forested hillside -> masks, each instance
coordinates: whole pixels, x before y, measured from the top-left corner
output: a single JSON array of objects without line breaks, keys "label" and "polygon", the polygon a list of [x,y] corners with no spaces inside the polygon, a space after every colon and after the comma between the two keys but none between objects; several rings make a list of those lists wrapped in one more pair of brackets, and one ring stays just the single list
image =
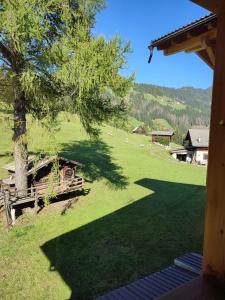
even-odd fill
[{"label": "forested hillside", "polygon": [[184,135],[189,128],[195,126],[208,126],[209,122],[211,102],[211,88],[205,89],[198,89],[190,87],[185,87],[177,89],[163,87],[147,84],[136,84],[130,94],[130,112],[131,116],[137,119],[144,124],[149,130],[153,129],[160,130],[172,128],[176,131],[176,141],[181,142]]}]

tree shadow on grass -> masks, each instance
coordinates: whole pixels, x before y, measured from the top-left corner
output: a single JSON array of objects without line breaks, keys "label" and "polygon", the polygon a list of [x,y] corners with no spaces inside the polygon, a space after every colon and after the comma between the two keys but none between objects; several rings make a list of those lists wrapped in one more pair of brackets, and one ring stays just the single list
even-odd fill
[{"label": "tree shadow on grass", "polygon": [[128,183],[127,178],[123,175],[121,167],[112,160],[111,153],[111,147],[102,141],[88,141],[84,140],[78,142],[62,144],[62,149],[60,155],[64,156],[70,159],[77,161],[82,164],[81,170],[87,180],[92,182],[98,180],[102,178],[106,179],[109,186],[114,189],[125,189]]},{"label": "tree shadow on grass", "polygon": [[49,270],[58,272],[62,278],[71,289],[71,299],[88,300],[142,277],[166,267],[172,263],[174,258],[187,252],[201,252],[203,231],[204,192],[206,187],[201,186],[169,182],[145,178],[135,183],[150,190],[151,194],[97,220],[50,240],[40,247],[50,262]]}]

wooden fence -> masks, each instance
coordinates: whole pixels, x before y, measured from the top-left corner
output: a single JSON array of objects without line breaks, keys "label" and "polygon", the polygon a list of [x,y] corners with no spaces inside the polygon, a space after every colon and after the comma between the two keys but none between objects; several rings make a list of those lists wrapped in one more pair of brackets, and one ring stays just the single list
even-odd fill
[{"label": "wooden fence", "polygon": [[25,190],[18,190],[14,187],[12,188],[4,189],[0,191],[0,207],[4,207],[5,212],[8,225],[13,225],[15,222],[15,210],[16,206],[27,203],[34,203],[34,209],[37,214],[38,208],[38,204],[39,200],[48,197],[53,198],[57,196],[73,192],[80,190],[83,190],[84,179],[81,177],[72,178],[74,179],[58,182],[60,181],[56,181],[47,183],[41,183],[31,187]]}]

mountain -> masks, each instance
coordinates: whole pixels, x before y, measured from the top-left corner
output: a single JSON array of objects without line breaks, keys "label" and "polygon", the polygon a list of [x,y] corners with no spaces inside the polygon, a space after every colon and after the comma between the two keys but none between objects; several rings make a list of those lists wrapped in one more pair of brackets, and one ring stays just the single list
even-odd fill
[{"label": "mountain", "polygon": [[194,88],[193,87],[171,88],[164,87],[148,84],[135,84],[129,95],[130,111],[130,115],[146,125],[145,126],[150,130],[174,129],[176,133],[175,141],[181,143],[185,134],[190,127],[199,126],[208,126],[210,120],[211,98],[211,88],[206,89]]}]

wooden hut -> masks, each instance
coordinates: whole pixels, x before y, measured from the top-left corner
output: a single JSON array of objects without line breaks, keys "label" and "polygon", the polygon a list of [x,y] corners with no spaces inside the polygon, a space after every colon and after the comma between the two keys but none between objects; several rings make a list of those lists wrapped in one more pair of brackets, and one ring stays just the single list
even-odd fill
[{"label": "wooden hut", "polygon": [[[57,157],[53,156],[49,157],[45,157],[37,161],[35,157],[32,156],[28,158],[28,169],[27,173],[28,187],[27,191],[17,191],[15,187],[15,166],[14,162],[5,165],[4,167],[9,173],[10,177],[2,180],[0,188],[0,207],[3,205],[8,206],[10,213],[17,205],[35,202],[38,204],[39,199],[49,196],[55,197],[59,195],[65,194],[83,189],[84,181],[82,177],[77,176],[77,168],[80,164],[78,162],[61,157]],[[7,205],[4,203],[5,199],[5,195],[7,195]],[[23,192],[23,196],[21,196],[21,192]]]},{"label": "wooden hut", "polygon": [[[80,164],[78,162],[61,157],[56,157],[54,156],[42,158],[36,162],[34,155],[28,158],[28,169],[27,173],[28,183],[28,189],[34,188],[36,190],[44,192],[45,188],[47,189],[49,183],[51,180],[54,184],[59,186],[60,188],[59,192],[61,193],[65,190],[67,190],[69,186],[71,187],[72,182],[82,178],[76,175],[78,165]],[[7,189],[12,190],[15,186],[15,165],[13,161],[3,167],[10,173],[10,177],[2,180],[2,189]]]},{"label": "wooden hut", "polygon": [[145,131],[144,127],[140,126],[137,127],[132,130],[132,133],[143,135],[147,135],[146,130]]},{"label": "wooden hut", "polygon": [[174,136],[174,131],[169,130],[167,131],[155,131],[151,132],[152,140],[153,143],[161,143],[170,144],[172,140],[173,134]]}]

